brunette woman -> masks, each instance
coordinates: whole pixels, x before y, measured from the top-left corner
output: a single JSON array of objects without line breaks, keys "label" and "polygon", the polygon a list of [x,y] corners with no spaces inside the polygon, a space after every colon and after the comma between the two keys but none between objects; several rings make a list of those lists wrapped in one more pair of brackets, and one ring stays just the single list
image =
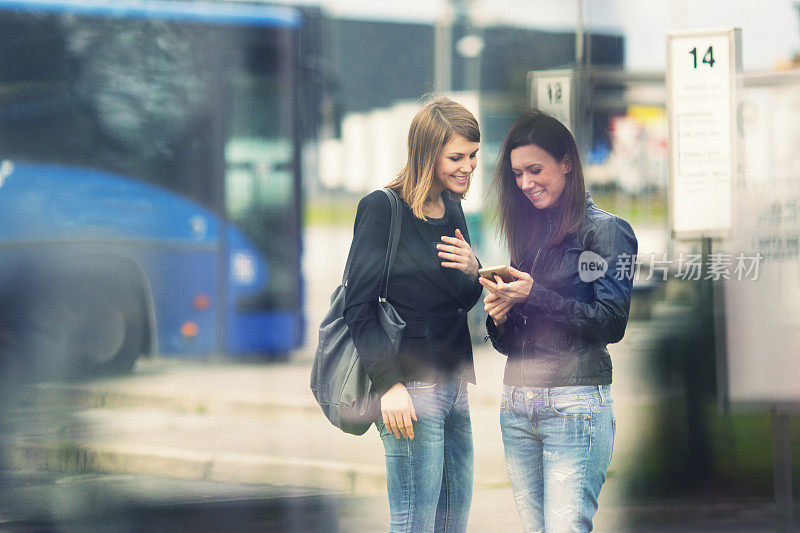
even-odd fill
[{"label": "brunette woman", "polygon": [[597,207],[586,192],[577,146],[569,130],[555,118],[534,109],[519,118],[506,136],[492,185],[498,200],[500,228],[508,244],[514,281],[505,284],[500,278],[480,281],[490,292],[484,299],[489,337],[497,350],[507,355],[500,417],[507,467],[524,531],[569,532],[590,531],[611,457],[616,426],[611,393],[612,367],[607,345],[622,340],[627,323],[632,291],[632,271],[638,243],[629,223]]}]

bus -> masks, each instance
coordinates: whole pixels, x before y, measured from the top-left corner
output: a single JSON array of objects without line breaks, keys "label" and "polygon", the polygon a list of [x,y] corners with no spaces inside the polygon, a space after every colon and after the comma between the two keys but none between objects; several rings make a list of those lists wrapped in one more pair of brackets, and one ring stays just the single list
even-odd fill
[{"label": "bus", "polygon": [[315,134],[302,120],[311,92],[298,65],[308,46],[304,38],[305,13],[297,8],[264,5],[150,0],[1,0],[0,5],[0,346],[5,370],[40,377],[85,376],[129,370],[142,353],[204,358],[213,354],[283,356],[300,345],[304,335],[303,282],[301,274],[302,148]]}]

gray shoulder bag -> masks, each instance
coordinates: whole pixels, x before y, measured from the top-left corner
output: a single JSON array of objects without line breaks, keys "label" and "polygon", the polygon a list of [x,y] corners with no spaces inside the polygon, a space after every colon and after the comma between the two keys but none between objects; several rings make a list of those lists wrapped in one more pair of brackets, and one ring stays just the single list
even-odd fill
[{"label": "gray shoulder bag", "polygon": [[[371,424],[380,418],[380,398],[372,389],[372,383],[361,361],[344,318],[346,288],[351,260],[349,254],[341,284],[332,293],[330,309],[323,319],[319,328],[319,338],[310,379],[310,386],[316,400],[331,423],[345,432],[357,435],[365,433]],[[402,340],[405,323],[386,298],[389,277],[396,253],[401,231],[401,206],[399,197],[393,190],[383,189],[389,198],[392,209],[390,230],[378,304],[378,321],[389,338],[396,354]]]}]

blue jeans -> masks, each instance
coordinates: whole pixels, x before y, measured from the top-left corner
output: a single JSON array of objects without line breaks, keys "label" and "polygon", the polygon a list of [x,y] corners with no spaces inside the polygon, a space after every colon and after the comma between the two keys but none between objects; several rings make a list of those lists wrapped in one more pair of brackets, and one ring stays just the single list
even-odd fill
[{"label": "blue jeans", "polygon": [[554,533],[591,531],[593,518],[598,506],[597,500],[602,487],[611,458],[616,424],[613,412],[613,402],[608,385],[556,387],[550,388],[515,387],[504,385],[500,416],[507,468],[518,511],[525,531]]},{"label": "blue jeans", "polygon": [[390,507],[390,532],[465,532],[472,495],[473,471],[473,444],[467,394],[467,383],[461,380],[435,384],[416,381],[404,382],[411,397],[418,420],[414,423],[414,439],[398,439],[379,422],[378,427],[385,450],[388,492]]}]

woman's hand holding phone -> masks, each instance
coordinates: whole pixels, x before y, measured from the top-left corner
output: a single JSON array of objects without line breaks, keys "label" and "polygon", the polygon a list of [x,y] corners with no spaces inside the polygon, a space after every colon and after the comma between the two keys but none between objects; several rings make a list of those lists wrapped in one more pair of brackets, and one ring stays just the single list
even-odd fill
[{"label": "woman's hand holding phone", "polygon": [[403,383],[398,382],[386,391],[381,398],[381,411],[383,422],[387,429],[394,434],[397,439],[404,438],[414,439],[412,420],[417,422],[417,417],[414,408],[412,400],[406,388]]},{"label": "woman's hand holding phone", "polygon": [[469,244],[465,239],[459,229],[455,229],[455,237],[444,236],[440,237],[445,244],[437,244],[438,253],[439,257],[445,260],[441,263],[443,267],[457,269],[474,278],[478,275],[478,270],[479,264]]},{"label": "woman's hand holding phone", "polygon": [[533,281],[531,275],[525,272],[520,271],[512,267],[508,267],[508,271],[515,279],[515,281],[507,282],[503,281],[499,276],[495,275],[493,281],[484,277],[479,278],[479,282],[500,300],[513,304],[524,302],[528,297],[533,285]]}]

